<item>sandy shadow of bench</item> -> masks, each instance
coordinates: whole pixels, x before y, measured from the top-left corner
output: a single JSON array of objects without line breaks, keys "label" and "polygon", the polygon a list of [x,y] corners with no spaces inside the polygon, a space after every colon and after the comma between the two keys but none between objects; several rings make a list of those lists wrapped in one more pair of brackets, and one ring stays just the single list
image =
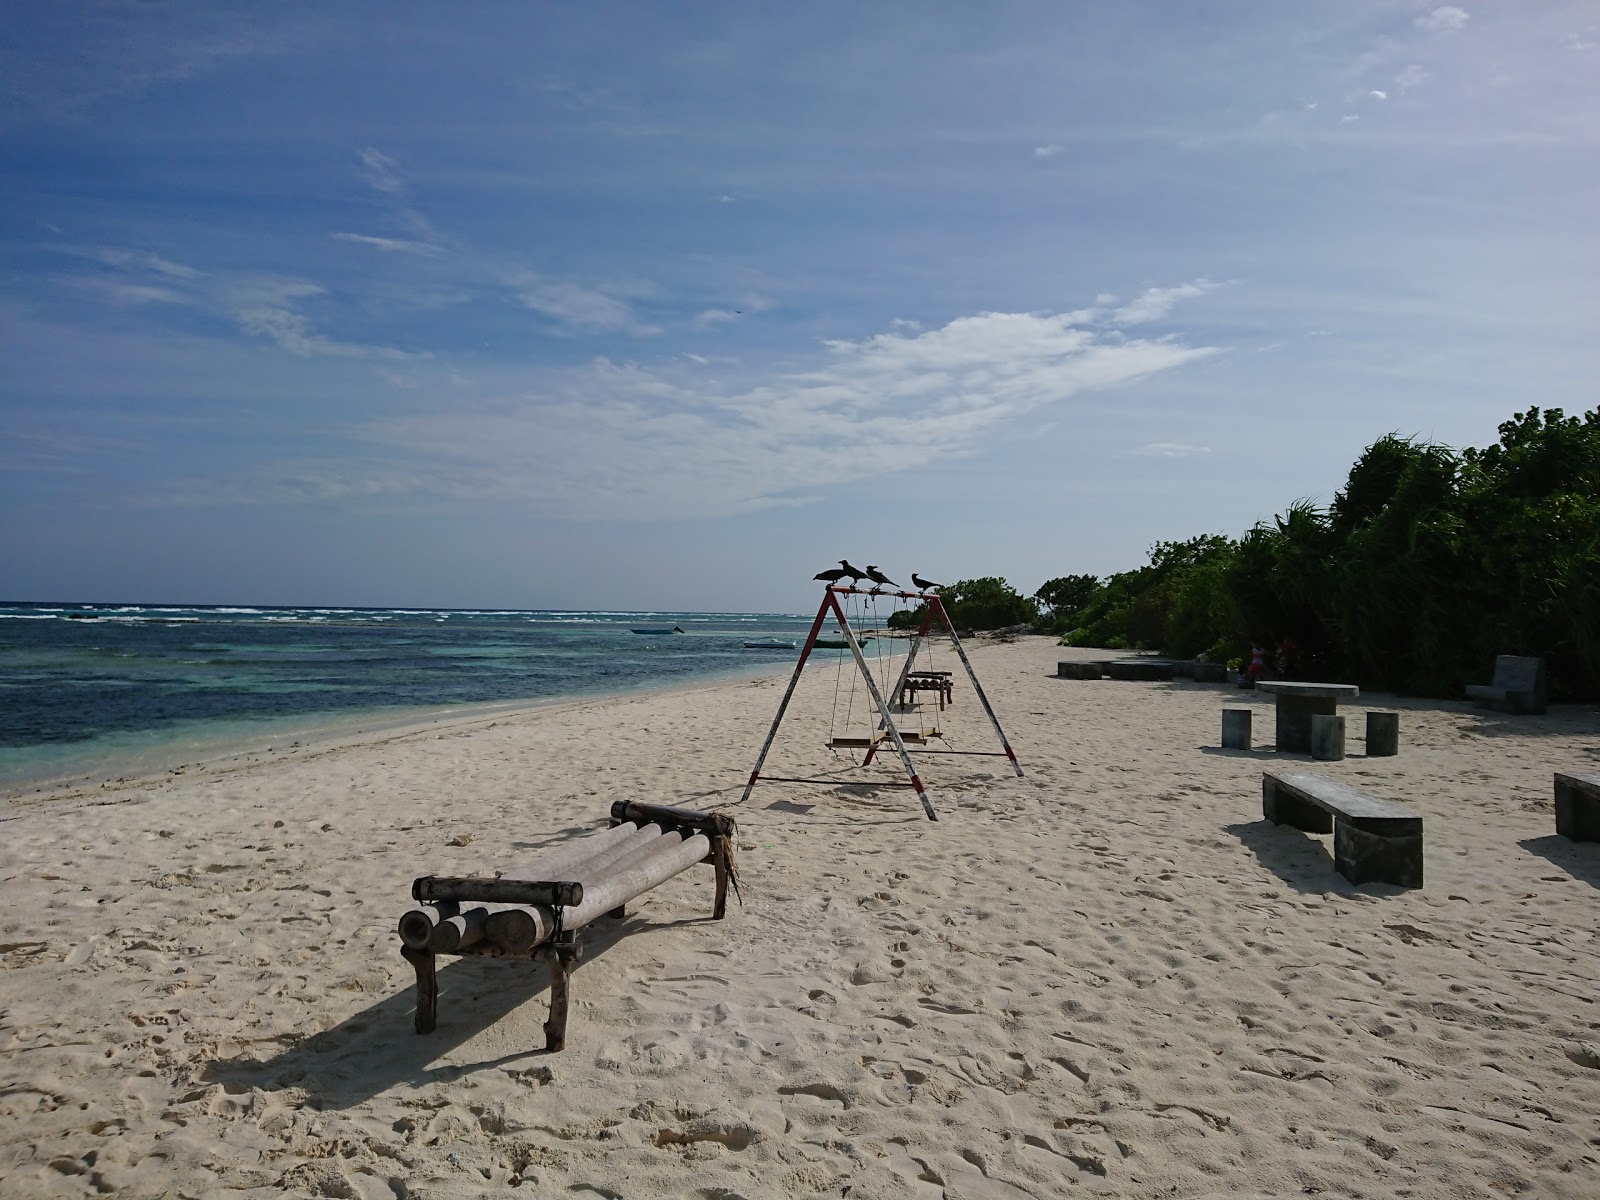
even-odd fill
[{"label": "sandy shadow of bench", "polygon": [[[297,1041],[268,1058],[241,1057],[210,1062],[200,1074],[207,1083],[221,1083],[230,1090],[304,1088],[310,1103],[317,1108],[351,1109],[394,1087],[402,1085],[415,1089],[523,1060],[543,1059],[542,1009],[528,1027],[528,1049],[484,1061],[440,1063],[457,1049],[548,989],[548,975],[542,965],[471,956],[454,959],[437,971],[444,1016],[431,1034],[417,1035],[413,1027],[417,989],[409,981],[395,993],[326,1030]],[[581,988],[584,965],[630,933],[710,922],[709,916],[668,922],[629,918],[621,921],[602,921],[588,927],[583,958],[573,969],[574,983]]]},{"label": "sandy shadow of bench", "polygon": [[1338,872],[1327,841],[1287,825],[1274,825],[1270,820],[1249,821],[1224,826],[1224,832],[1234,835],[1264,866],[1297,892],[1312,895],[1335,893],[1354,895],[1403,895],[1408,889],[1387,883],[1369,882],[1358,885],[1351,883]]},{"label": "sandy shadow of bench", "polygon": [[1543,857],[1576,879],[1587,883],[1592,887],[1600,890],[1600,843],[1576,842],[1562,836],[1553,834],[1519,841],[1518,845],[1533,854]]}]

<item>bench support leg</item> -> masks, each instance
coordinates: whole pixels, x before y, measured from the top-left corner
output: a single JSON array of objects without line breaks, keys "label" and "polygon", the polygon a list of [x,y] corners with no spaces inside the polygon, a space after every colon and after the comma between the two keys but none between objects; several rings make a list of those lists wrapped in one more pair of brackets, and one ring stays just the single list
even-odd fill
[{"label": "bench support leg", "polygon": [[1304,800],[1277,786],[1271,776],[1263,776],[1263,816],[1275,824],[1287,824],[1307,832],[1322,833],[1333,833],[1334,823],[1332,815],[1318,806]]},{"label": "bench support leg", "polygon": [[401,954],[415,968],[417,987],[415,1029],[418,1034],[432,1033],[436,1026],[437,1004],[437,988],[434,953],[426,949],[416,950],[402,945]]},{"label": "bench support leg", "polygon": [[1352,821],[1340,819],[1334,829],[1334,856],[1336,869],[1354,885],[1374,881],[1415,888],[1423,887],[1423,839],[1420,831],[1413,835],[1385,835],[1363,829]]},{"label": "bench support leg", "polygon": [[1589,794],[1577,787],[1558,780],[1555,784],[1555,809],[1557,833],[1573,841],[1600,841],[1600,794]]},{"label": "bench support leg", "polygon": [[570,990],[569,981],[572,963],[576,961],[581,952],[573,933],[562,934],[562,941],[540,947],[539,956],[549,971],[550,989],[550,1014],[544,1025],[547,1052],[554,1053],[564,1050]]},{"label": "bench support leg", "polygon": [[729,878],[728,853],[728,838],[724,836],[713,837],[713,861],[715,873],[715,895],[713,919],[720,920],[725,918]]}]

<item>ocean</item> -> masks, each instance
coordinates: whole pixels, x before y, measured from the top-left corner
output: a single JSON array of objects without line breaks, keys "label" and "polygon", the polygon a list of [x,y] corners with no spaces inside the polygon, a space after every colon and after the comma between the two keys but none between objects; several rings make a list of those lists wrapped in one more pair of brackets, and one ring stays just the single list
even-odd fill
[{"label": "ocean", "polygon": [[[647,687],[770,671],[794,661],[796,651],[745,648],[745,639],[803,640],[810,618],[789,614],[308,608],[0,603],[0,794],[15,795],[52,783],[147,775],[197,761],[404,724],[427,716],[631,691]],[[637,634],[634,630],[676,628],[681,634]]]}]

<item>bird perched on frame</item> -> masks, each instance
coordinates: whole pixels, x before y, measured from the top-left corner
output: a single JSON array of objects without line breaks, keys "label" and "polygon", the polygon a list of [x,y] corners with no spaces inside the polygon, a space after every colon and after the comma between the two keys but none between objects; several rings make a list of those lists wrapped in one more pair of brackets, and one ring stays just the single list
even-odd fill
[{"label": "bird perched on frame", "polygon": [[944,585],[928,580],[913,572],[910,577],[914,585],[921,591],[925,592],[942,588]]},{"label": "bird perched on frame", "polygon": [[842,568],[837,568],[822,571],[813,576],[814,580],[823,581],[830,584],[838,582],[847,572]]},{"label": "bird perched on frame", "polygon": [[841,559],[839,562],[844,570],[844,574],[850,576],[852,586],[859,583],[861,579],[865,577],[863,572],[853,566],[846,560]]},{"label": "bird perched on frame", "polygon": [[880,586],[896,587],[900,586],[890,579],[873,564],[869,564],[865,570],[866,577]]}]

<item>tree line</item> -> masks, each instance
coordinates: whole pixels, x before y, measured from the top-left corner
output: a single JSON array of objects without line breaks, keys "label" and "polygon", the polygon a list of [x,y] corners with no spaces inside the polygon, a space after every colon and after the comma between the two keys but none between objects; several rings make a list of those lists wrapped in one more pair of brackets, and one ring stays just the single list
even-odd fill
[{"label": "tree line", "polygon": [[[1287,656],[1295,678],[1347,680],[1408,694],[1452,696],[1467,682],[1487,682],[1495,654],[1526,654],[1547,659],[1553,698],[1600,699],[1600,408],[1571,418],[1558,409],[1528,409],[1502,424],[1495,445],[1462,450],[1390,433],[1365,449],[1328,507],[1301,500],[1237,538],[1215,534],[1155,544],[1145,565],[1104,578],[1073,574],[1049,580],[1029,598],[998,577],[960,581],[943,591],[944,603],[958,629],[989,629],[1026,624],[1072,645],[1155,650],[1175,657],[1247,662],[1252,647]],[[915,623],[921,613],[900,613],[893,624]]]}]

